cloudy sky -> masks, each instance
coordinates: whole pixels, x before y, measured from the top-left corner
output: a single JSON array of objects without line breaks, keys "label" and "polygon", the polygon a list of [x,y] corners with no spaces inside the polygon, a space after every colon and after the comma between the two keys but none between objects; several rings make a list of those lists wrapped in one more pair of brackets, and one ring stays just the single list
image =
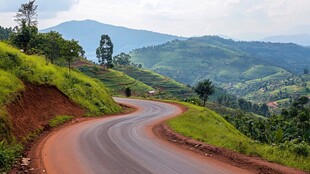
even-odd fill
[{"label": "cloudy sky", "polygon": [[[38,14],[39,28],[42,29],[70,20],[77,20],[92,19],[104,23],[138,29],[142,29],[181,36],[223,35],[241,39],[260,39],[266,36],[272,35],[285,34],[310,33],[310,0],[189,0],[89,0],[35,0],[38,7]],[[0,25],[7,27],[16,25],[14,21],[14,16],[21,3],[29,2],[27,0],[0,0]]]}]

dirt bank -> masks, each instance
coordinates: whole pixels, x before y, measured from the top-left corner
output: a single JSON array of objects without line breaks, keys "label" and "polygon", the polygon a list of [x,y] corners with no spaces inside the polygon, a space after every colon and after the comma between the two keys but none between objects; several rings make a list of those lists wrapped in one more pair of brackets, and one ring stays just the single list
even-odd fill
[{"label": "dirt bank", "polygon": [[48,122],[51,119],[58,115],[82,116],[84,114],[84,110],[80,107],[74,103],[65,95],[54,86],[38,85],[31,84],[29,83],[25,83],[25,89],[13,103],[9,104],[6,108],[11,118],[13,127],[13,134],[19,139],[29,134],[30,133],[43,128]]}]

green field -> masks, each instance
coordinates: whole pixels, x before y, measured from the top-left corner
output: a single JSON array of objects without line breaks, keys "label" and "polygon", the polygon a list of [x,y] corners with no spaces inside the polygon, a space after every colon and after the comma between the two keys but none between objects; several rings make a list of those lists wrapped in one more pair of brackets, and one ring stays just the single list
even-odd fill
[{"label": "green field", "polygon": [[[280,146],[275,146],[263,144],[254,141],[247,137],[241,133],[218,114],[206,108],[196,106],[189,104],[181,103],[187,107],[188,107],[188,111],[178,117],[171,119],[167,123],[173,130],[186,136],[216,146],[225,148],[248,155],[252,155],[261,157],[268,160],[288,166],[304,170],[310,173],[310,155],[306,157],[294,153],[295,149],[298,149],[300,145],[299,144],[287,143]],[[309,149],[310,149],[309,145],[302,145]]]}]

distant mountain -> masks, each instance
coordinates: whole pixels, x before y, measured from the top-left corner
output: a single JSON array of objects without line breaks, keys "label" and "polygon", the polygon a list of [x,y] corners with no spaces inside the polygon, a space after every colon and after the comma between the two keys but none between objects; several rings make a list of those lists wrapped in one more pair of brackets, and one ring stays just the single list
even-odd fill
[{"label": "distant mountain", "polygon": [[67,39],[73,39],[78,40],[86,52],[86,56],[88,59],[97,61],[95,50],[99,46],[100,36],[104,34],[108,34],[111,38],[114,45],[114,55],[118,54],[122,52],[128,52],[134,49],[149,46],[162,44],[169,41],[177,39],[184,39],[184,38],[171,35],[163,34],[158,33],[149,31],[141,30],[136,30],[123,27],[116,26],[100,23],[96,21],[90,20],[86,20],[82,21],[73,21],[65,22],[53,27],[42,30],[41,32],[56,31],[60,33]]},{"label": "distant mountain", "polygon": [[[173,41],[157,46],[138,49],[131,53],[132,61],[136,63],[141,63],[143,67],[151,69],[156,72],[164,75],[186,84],[193,85],[200,80],[208,78],[212,80],[215,84],[229,92],[240,97],[245,97],[251,100],[263,102],[279,100],[279,89],[287,87],[289,85],[299,85],[301,80],[296,74],[302,74],[304,69],[310,67],[310,49],[294,44],[282,44],[258,42],[245,42],[241,41],[237,42],[229,39],[225,39],[215,36],[206,36],[204,37],[191,38],[183,41]],[[303,94],[306,90],[302,87],[297,87],[285,88],[289,92],[294,92],[300,90]],[[291,79],[295,79],[294,84]]]},{"label": "distant mountain", "polygon": [[306,34],[298,34],[294,35],[286,35],[272,36],[264,38],[262,41],[272,42],[279,43],[293,43],[304,46],[310,46],[310,35]]}]

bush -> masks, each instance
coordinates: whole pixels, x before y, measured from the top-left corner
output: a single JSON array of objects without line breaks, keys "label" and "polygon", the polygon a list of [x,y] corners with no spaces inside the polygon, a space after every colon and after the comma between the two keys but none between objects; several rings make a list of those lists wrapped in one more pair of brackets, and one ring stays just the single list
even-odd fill
[{"label": "bush", "polygon": [[21,144],[8,144],[3,141],[1,142],[0,143],[0,172],[4,172],[10,169],[10,168],[13,164],[15,160],[15,158],[19,156],[22,150],[23,149]]},{"label": "bush", "polygon": [[296,144],[293,149],[293,151],[296,155],[300,155],[306,157],[308,157],[310,152],[309,145],[308,146],[305,142],[301,142],[303,143]]},{"label": "bush", "polygon": [[73,119],[73,117],[71,116],[56,116],[55,118],[49,121],[49,125],[52,127],[56,127],[65,123]]}]

